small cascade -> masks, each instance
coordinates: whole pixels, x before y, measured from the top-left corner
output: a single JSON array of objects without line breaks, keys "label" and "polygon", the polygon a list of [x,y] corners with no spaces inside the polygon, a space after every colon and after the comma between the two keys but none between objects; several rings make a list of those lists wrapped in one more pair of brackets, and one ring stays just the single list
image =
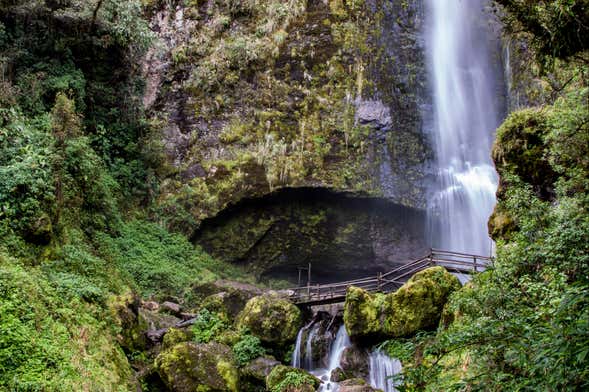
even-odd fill
[{"label": "small cascade", "polygon": [[305,328],[301,328],[298,333],[297,336],[295,346],[292,357],[292,366],[298,368],[302,367],[301,366],[301,353],[302,341],[305,330]]},{"label": "small cascade", "polygon": [[310,329],[307,338],[305,350],[304,361],[304,368],[308,370],[313,369],[313,351],[312,347],[313,341],[318,332],[320,326],[318,323],[315,327]]},{"label": "small cascade", "polygon": [[342,354],[345,348],[352,346],[351,342],[344,325],[339,328],[334,341],[330,344],[327,368],[323,367],[316,367],[316,363],[313,360],[313,341],[320,332],[320,325],[317,324],[312,327],[308,326],[301,329],[298,334],[292,359],[292,366],[305,369],[323,381],[318,391],[331,392],[336,392],[338,389],[338,384],[331,381],[332,372],[339,367]]},{"label": "small cascade", "polygon": [[344,325],[342,325],[338,331],[335,340],[331,346],[329,356],[329,363],[327,369],[317,369],[310,372],[317,377],[323,382],[318,390],[320,392],[324,392],[328,391],[333,392],[337,392],[338,388],[338,384],[331,381],[332,372],[339,367],[340,367],[341,357],[344,350],[352,345],[349,337]]},{"label": "small cascade", "polygon": [[378,349],[370,354],[369,361],[369,367],[370,371],[369,376],[370,385],[375,388],[381,389],[384,392],[396,392],[396,391],[392,377],[398,374],[402,371],[402,366],[399,360],[391,358]]}]

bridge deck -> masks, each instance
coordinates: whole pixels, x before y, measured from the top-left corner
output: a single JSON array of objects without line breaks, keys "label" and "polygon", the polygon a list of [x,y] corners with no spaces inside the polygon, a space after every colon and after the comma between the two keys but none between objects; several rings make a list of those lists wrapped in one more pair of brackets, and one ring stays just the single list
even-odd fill
[{"label": "bridge deck", "polygon": [[375,292],[388,293],[396,290],[400,287],[414,274],[432,266],[442,266],[452,273],[463,274],[470,274],[474,272],[482,271],[494,261],[491,257],[432,249],[426,256],[402,265],[386,273],[365,278],[324,285],[310,285],[290,289],[291,294],[290,299],[297,305],[303,307],[344,302],[347,289],[351,286],[362,288],[369,292]]}]

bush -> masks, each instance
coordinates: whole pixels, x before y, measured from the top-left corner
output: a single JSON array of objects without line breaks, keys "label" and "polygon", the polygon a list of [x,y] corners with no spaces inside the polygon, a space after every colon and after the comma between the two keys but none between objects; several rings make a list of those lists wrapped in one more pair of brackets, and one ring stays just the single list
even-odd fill
[{"label": "bush", "polygon": [[244,366],[251,361],[257,358],[264,356],[266,353],[259,338],[256,337],[249,334],[245,334],[241,336],[241,338],[233,347],[233,351],[236,358],[240,366]]},{"label": "bush", "polygon": [[194,323],[191,328],[191,329],[194,334],[194,340],[199,343],[208,343],[226,329],[228,328],[228,321],[223,319],[218,315],[210,312],[206,309],[199,312]]}]

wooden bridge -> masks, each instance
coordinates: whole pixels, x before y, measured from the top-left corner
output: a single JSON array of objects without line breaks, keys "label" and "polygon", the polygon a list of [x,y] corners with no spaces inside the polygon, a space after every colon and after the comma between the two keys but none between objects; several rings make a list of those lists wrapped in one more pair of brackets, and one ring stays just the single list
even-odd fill
[{"label": "wooden bridge", "polygon": [[307,286],[289,289],[290,299],[297,305],[303,307],[309,306],[344,302],[347,289],[351,286],[359,287],[369,292],[375,292],[388,293],[396,290],[400,287],[414,274],[432,266],[442,266],[450,272],[460,274],[468,274],[481,271],[493,263],[493,258],[489,257],[435,249],[431,249],[428,255],[400,266],[386,273],[380,273],[375,276],[331,284],[315,285],[307,284]]}]

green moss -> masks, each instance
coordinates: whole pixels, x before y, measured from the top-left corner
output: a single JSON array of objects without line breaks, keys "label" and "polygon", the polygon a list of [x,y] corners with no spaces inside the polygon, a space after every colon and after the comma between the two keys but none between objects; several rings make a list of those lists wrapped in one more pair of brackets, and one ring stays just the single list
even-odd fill
[{"label": "green moss", "polygon": [[194,333],[188,328],[170,328],[164,336],[162,344],[162,348],[165,350],[173,347],[180,343],[190,341],[194,339]]},{"label": "green moss", "polygon": [[320,383],[320,380],[303,370],[282,365],[274,367],[266,379],[266,386],[268,391],[275,392],[311,392],[316,390]]},{"label": "green moss", "polygon": [[198,344],[190,342],[184,342],[177,345],[161,353],[156,359],[155,365],[158,372],[168,387],[175,391],[186,392],[197,390],[218,391],[237,391],[239,385],[237,368],[233,356],[229,347],[218,343]]},{"label": "green moss", "polygon": [[442,267],[432,267],[418,273],[394,293],[385,295],[381,294],[370,294],[363,289],[352,287],[348,289],[344,306],[344,321],[347,330],[351,337],[361,339],[389,338],[414,335],[417,331],[432,329],[438,325],[444,307],[450,294],[461,287],[460,283],[456,277],[449,273]]},{"label": "green moss", "polygon": [[283,345],[293,341],[302,325],[302,315],[300,310],[288,300],[272,295],[264,295],[250,299],[241,313],[238,318],[238,328],[243,329],[247,329],[255,336],[266,343],[278,345]]}]

